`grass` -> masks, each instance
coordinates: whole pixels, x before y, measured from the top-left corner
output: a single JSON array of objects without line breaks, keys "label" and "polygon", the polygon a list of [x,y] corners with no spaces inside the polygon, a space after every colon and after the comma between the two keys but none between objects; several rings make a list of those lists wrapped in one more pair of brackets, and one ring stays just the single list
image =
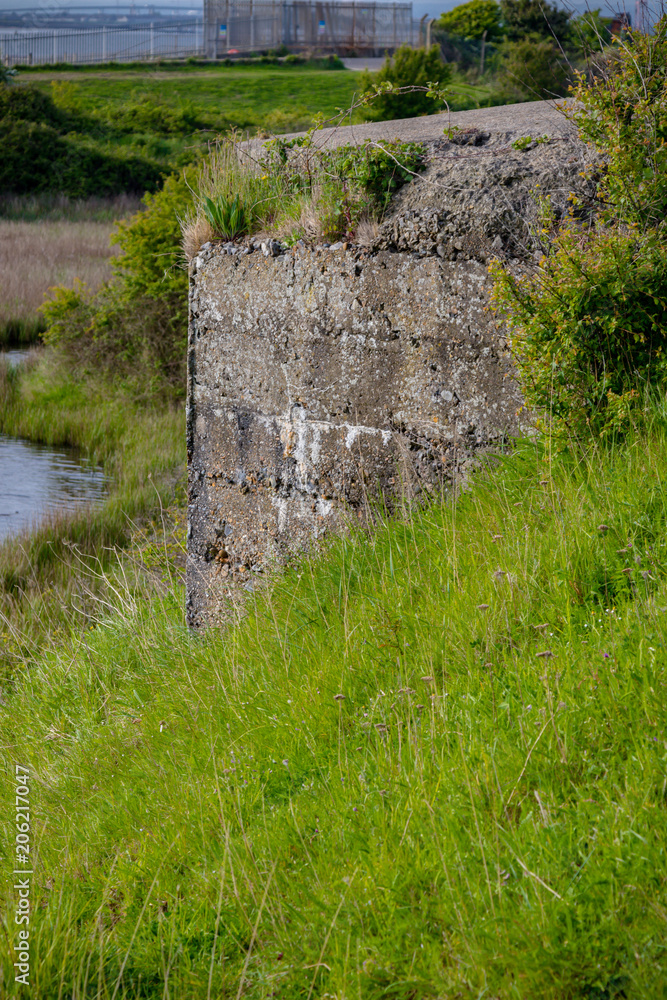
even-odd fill
[{"label": "grass", "polygon": [[111,198],[72,199],[62,194],[46,193],[32,196],[18,195],[0,195],[0,220],[27,222],[82,222],[114,224],[117,220],[127,218],[140,209],[141,199],[131,195],[121,195]]},{"label": "grass", "polygon": [[[123,106],[146,97],[179,109],[190,103],[210,119],[210,127],[215,130],[231,124],[243,129],[254,130],[261,127],[276,131],[291,131],[309,127],[315,114],[321,111],[328,117],[340,107],[348,107],[356,88],[358,74],[348,71],[335,72],[307,67],[276,68],[272,66],[212,67],[169,70],[147,66],[134,70],[54,72],[49,74],[21,72],[21,81],[35,83],[47,92],[52,92],[51,83],[69,83],[68,97],[86,112],[122,110]],[[186,138],[177,140],[183,148],[194,140]],[[158,141],[146,136],[146,143]],[[127,141],[137,142],[136,137],[129,137]]]},{"label": "grass", "polygon": [[[332,71],[303,66],[280,67],[257,65],[247,66],[204,65],[177,69],[146,66],[129,70],[92,68],[63,71],[21,72],[20,81],[35,84],[64,104],[103,118],[110,118],[122,112],[125,106],[147,99],[177,110],[192,108],[201,116],[212,135],[231,126],[253,132],[261,128],[277,134],[308,129],[317,113],[329,119],[340,109],[349,108],[355,95],[359,96],[361,74],[353,71]],[[186,153],[202,136],[140,135],[141,129],[138,124],[134,134],[128,134],[125,141],[133,146],[142,145],[146,154],[157,158]],[[456,74],[452,81],[454,95],[451,102],[452,111],[488,103],[492,96],[491,85],[471,86]]]},{"label": "grass", "polygon": [[97,617],[110,592],[105,570],[118,565],[118,550],[133,545],[137,558],[147,522],[183,493],[184,419],[182,408],[137,405],[123,393],[114,397],[107,387],[71,381],[51,353],[43,353],[33,370],[15,372],[5,364],[0,365],[0,433],[54,445],[72,446],[103,466],[113,484],[105,501],[71,516],[50,517],[36,529],[0,543],[0,677],[7,677],[37,661],[46,646],[79,632]]},{"label": "grass", "polygon": [[111,275],[110,263],[114,250],[108,242],[114,226],[108,222],[56,220],[42,220],[38,223],[31,221],[0,219],[0,341],[15,342],[35,340],[43,327],[39,320],[37,311],[50,288],[56,285],[71,287],[78,281],[85,283],[92,291],[96,291]]},{"label": "grass", "polygon": [[[463,997],[611,1000],[666,997],[667,836],[665,654],[667,599],[667,420],[662,413],[649,433],[588,457],[552,456],[537,440],[475,475],[469,491],[412,516],[335,542],[325,556],[293,566],[227,631],[194,636],[183,627],[183,593],[177,583],[158,601],[120,594],[114,612],[83,638],[44,653],[6,694],[0,712],[4,749],[1,817],[7,842],[13,842],[14,762],[29,768],[32,842],[31,995],[40,998],[331,998],[357,1000]],[[14,893],[7,881],[3,890],[2,995],[14,997]]]}]

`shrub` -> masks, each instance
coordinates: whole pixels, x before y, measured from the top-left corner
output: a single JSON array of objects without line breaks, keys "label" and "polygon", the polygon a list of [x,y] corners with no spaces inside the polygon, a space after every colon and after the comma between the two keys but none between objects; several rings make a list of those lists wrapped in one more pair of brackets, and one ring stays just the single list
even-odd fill
[{"label": "shrub", "polygon": [[369,197],[380,213],[387,207],[394,193],[413,177],[414,173],[422,169],[425,164],[425,153],[422,144],[393,142],[380,145],[365,144],[361,146],[346,145],[323,155],[322,162],[324,168],[348,186],[358,189],[367,207]]},{"label": "shrub", "polygon": [[83,286],[72,289],[57,288],[43,310],[47,325],[44,341],[56,346],[67,359],[74,373],[80,376],[89,375],[129,387],[135,396],[177,398],[184,396],[187,335],[187,275],[181,266],[179,217],[187,211],[192,198],[186,177],[172,175],[159,193],[144,197],[146,208],[128,221],[121,223],[115,239],[121,248],[121,255],[114,263],[114,278],[95,297],[90,297]]},{"label": "shrub", "polygon": [[192,102],[186,102],[178,109],[164,102],[144,95],[139,100],[126,102],[119,106],[112,106],[104,110],[105,118],[118,129],[128,133],[140,133],[151,132],[163,135],[188,135],[200,128],[206,128],[209,123],[202,120]]},{"label": "shrub", "polygon": [[22,86],[9,89],[0,89],[0,189],[7,193],[20,194],[34,194],[49,191],[58,191],[73,198],[112,195],[125,192],[141,193],[158,188],[163,173],[158,163],[119,147],[110,149],[103,146],[91,136],[75,131],[84,128],[99,132],[99,126],[94,121],[57,105],[50,96],[33,87]]},{"label": "shrub", "polygon": [[559,52],[552,42],[535,37],[509,43],[502,46],[500,54],[500,69],[498,75],[498,82],[502,92],[509,100],[536,100],[547,99],[564,95],[567,89],[568,69]]},{"label": "shrub", "polygon": [[412,117],[436,113],[442,108],[442,102],[426,92],[431,83],[445,85],[451,77],[451,70],[441,59],[438,46],[434,45],[429,50],[412,48],[405,45],[397,49],[393,57],[388,57],[379,72],[372,75],[367,72],[361,73],[360,84],[362,90],[369,91],[376,85],[390,84],[394,87],[417,87],[423,89],[408,93],[382,93],[363,110],[366,119],[378,121]]},{"label": "shrub", "polygon": [[573,224],[559,233],[552,251],[536,274],[518,281],[506,271],[496,267],[496,302],[507,309],[518,373],[530,404],[550,417],[554,427],[570,438],[601,437],[624,432],[634,411],[646,401],[648,387],[667,381],[667,244],[656,234],[638,235],[613,229],[597,229],[584,236]]},{"label": "shrub", "polygon": [[606,59],[602,72],[589,80],[580,76],[576,96],[584,108],[572,112],[582,137],[595,145],[602,156],[600,192],[603,207],[591,224],[576,221],[576,203],[572,215],[557,227],[546,228],[547,251],[536,271],[521,277],[494,265],[496,306],[506,315],[513,338],[513,350],[527,402],[538,409],[554,436],[565,438],[605,437],[624,433],[632,421],[641,419],[647,398],[667,385],[667,231],[663,220],[667,202],[667,103],[666,50],[667,18],[662,18],[652,36],[633,35],[619,46],[617,59]]},{"label": "shrub", "polygon": [[567,40],[571,13],[543,0],[500,0],[503,30],[505,35],[509,41],[520,42],[531,36],[537,36],[551,41],[555,38],[562,43]]},{"label": "shrub", "polygon": [[442,14],[436,23],[436,27],[452,35],[467,39],[480,40],[486,32],[487,39],[498,37],[501,33],[501,13],[499,4],[494,0],[469,0],[468,3],[460,4],[452,10]]},{"label": "shrub", "polygon": [[4,122],[8,120],[47,124],[56,128],[63,128],[71,124],[71,119],[63,109],[57,106],[51,97],[35,86],[29,85],[21,85],[9,88],[0,88],[0,120]]},{"label": "shrub", "polygon": [[618,43],[617,56],[601,59],[591,82],[580,73],[574,96],[583,106],[572,114],[582,138],[596,147],[607,161],[599,191],[607,204],[606,218],[647,227],[661,226],[667,214],[667,15],[657,23],[652,36],[633,33],[627,41]]}]

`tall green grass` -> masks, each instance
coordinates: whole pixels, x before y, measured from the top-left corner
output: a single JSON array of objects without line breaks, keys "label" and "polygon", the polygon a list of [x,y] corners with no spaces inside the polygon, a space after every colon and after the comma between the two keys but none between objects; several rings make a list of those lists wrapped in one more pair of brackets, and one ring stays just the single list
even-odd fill
[{"label": "tall green grass", "polygon": [[[4,761],[1,814],[6,843],[13,842],[14,761],[30,768],[35,871],[31,925],[33,998],[332,998],[354,1000],[450,998],[651,998],[666,997],[667,821],[665,666],[667,429],[663,420],[648,434],[585,458],[553,457],[534,441],[478,473],[467,491],[408,518],[336,541],[325,556],[293,566],[228,629],[196,636],[184,629],[180,586],[151,603],[125,596],[103,624],[35,664],[0,708]],[[13,889],[3,888],[2,995],[13,997]]]},{"label": "tall green grass", "polygon": [[102,597],[111,597],[104,573],[116,573],[118,550],[126,548],[146,523],[174,501],[175,489],[182,488],[184,461],[184,418],[182,409],[160,405],[150,406],[89,382],[72,381],[51,353],[44,353],[36,365],[13,368],[4,362],[0,364],[0,433],[58,446],[71,446],[104,468],[111,482],[106,500],[72,514],[49,516],[38,527],[0,543],[0,679],[29,666],[50,646],[99,617]]}]

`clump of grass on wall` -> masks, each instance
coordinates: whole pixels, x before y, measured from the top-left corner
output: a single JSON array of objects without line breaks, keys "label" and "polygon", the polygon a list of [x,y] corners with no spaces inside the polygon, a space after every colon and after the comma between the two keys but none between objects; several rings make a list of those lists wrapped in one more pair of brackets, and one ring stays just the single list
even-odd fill
[{"label": "clump of grass on wall", "polygon": [[377,143],[369,142],[361,146],[346,145],[332,150],[317,145],[312,129],[305,137],[291,140],[273,139],[266,143],[260,158],[256,162],[233,138],[217,143],[200,169],[194,210],[184,222],[184,251],[190,259],[204,242],[211,239],[228,239],[259,232],[269,232],[290,244],[301,238],[308,240],[353,238],[364,220],[380,218],[394,193],[424,167],[425,155],[421,144],[393,142]]},{"label": "clump of grass on wall", "polygon": [[496,301],[512,329],[514,354],[528,402],[542,413],[552,432],[566,439],[624,433],[632,421],[642,419],[650,396],[667,385],[667,234],[664,220],[667,200],[667,17],[662,17],[651,36],[634,33],[619,41],[615,57],[604,59],[592,79],[580,75],[575,94],[580,108],[572,113],[581,136],[600,152],[599,212],[592,222],[578,217],[577,202],[566,220],[550,219],[547,205],[544,220],[544,256],[536,270],[520,278],[498,264],[494,267]]}]

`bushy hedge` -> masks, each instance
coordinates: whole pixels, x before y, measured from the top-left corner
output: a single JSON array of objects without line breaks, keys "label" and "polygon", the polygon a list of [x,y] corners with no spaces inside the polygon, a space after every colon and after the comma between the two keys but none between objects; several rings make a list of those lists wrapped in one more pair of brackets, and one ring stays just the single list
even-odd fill
[{"label": "bushy hedge", "polygon": [[494,267],[496,300],[512,331],[514,354],[528,404],[541,412],[543,421],[554,435],[572,440],[623,434],[632,422],[641,421],[649,400],[667,387],[667,110],[667,17],[661,18],[652,37],[636,33],[619,43],[616,55],[606,60],[592,80],[580,75],[575,95],[580,107],[573,114],[581,135],[600,152],[600,210],[593,224],[578,222],[575,203],[571,216],[558,225],[545,225],[545,254],[537,270],[520,277],[498,264]]}]

